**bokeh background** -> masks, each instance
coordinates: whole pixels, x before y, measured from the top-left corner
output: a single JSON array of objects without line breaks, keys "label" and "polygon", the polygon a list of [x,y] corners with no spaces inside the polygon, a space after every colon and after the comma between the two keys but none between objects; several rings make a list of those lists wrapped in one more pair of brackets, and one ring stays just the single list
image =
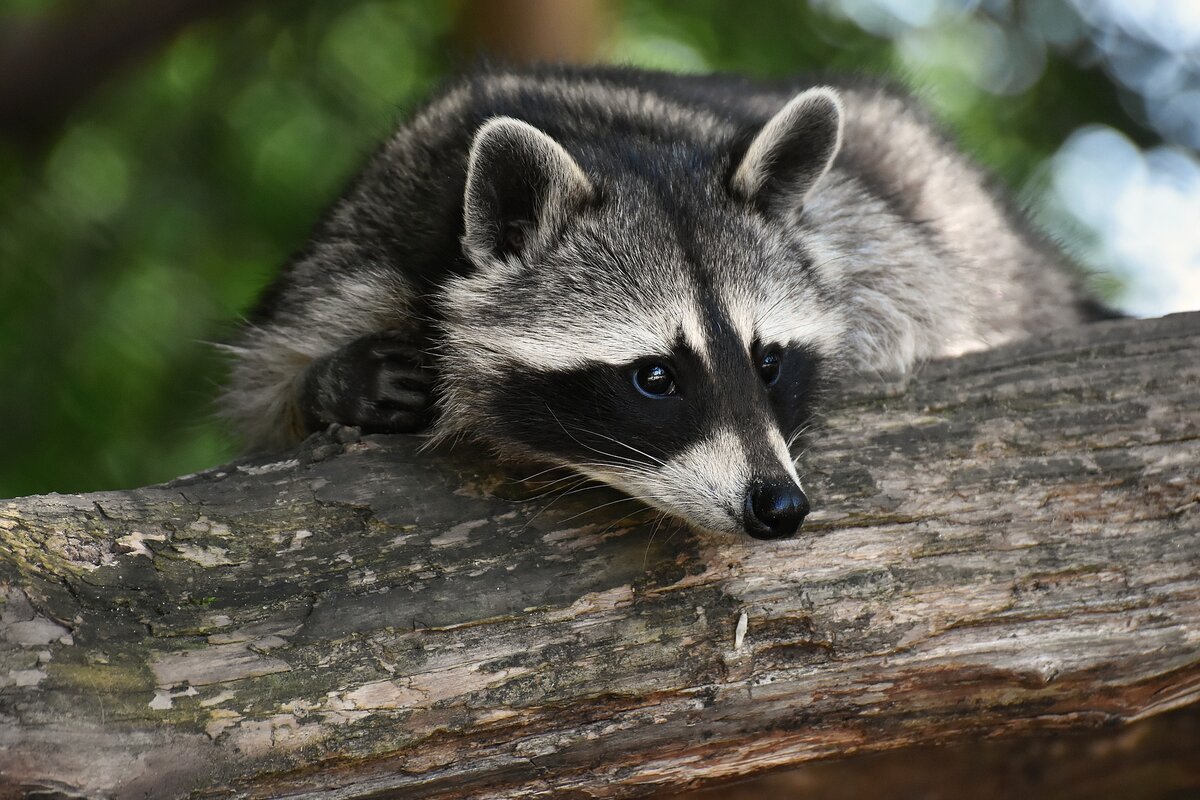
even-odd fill
[{"label": "bokeh background", "polygon": [[1095,274],[1097,290],[1121,309],[1145,316],[1200,306],[1200,1],[1182,0],[539,0],[0,0],[0,496],[145,485],[219,463],[237,452],[211,411],[224,366],[211,343],[226,338],[280,263],[302,243],[312,222],[374,146],[436,83],[484,50],[514,61],[542,58],[596,59],[688,71],[731,70],[768,77],[823,69],[883,74],[916,89],[968,150],[992,170],[1036,220]]}]

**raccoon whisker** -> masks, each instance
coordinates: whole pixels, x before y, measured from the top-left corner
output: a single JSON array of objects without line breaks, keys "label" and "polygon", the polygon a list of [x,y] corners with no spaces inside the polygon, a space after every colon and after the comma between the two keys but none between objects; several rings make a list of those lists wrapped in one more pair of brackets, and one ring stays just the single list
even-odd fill
[{"label": "raccoon whisker", "polygon": [[804,449],[798,454],[793,457],[793,464],[798,465],[801,460],[811,451],[811,447]]},{"label": "raccoon whisker", "polygon": [[664,543],[664,547],[670,543],[670,542],[678,532],[684,528],[681,524],[676,524],[674,528]]},{"label": "raccoon whisker", "polygon": [[[647,509],[635,509],[635,510],[613,521],[602,530],[600,534],[602,536],[606,534],[628,519],[644,512]],[[656,527],[661,521],[663,516],[667,516],[667,512],[659,512],[656,522]],[[644,563],[643,568],[646,567]],[[653,537],[653,529],[652,534]]]},{"label": "raccoon whisker", "polygon": [[[822,421],[813,420],[797,431],[789,441],[789,449],[804,436],[808,434],[815,436],[826,433],[830,430],[829,426]],[[810,448],[806,448],[806,452]]]},{"label": "raccoon whisker", "polygon": [[632,496],[626,496],[597,505],[559,521],[561,523],[565,523],[571,521],[580,517],[588,515],[613,505],[633,501],[639,501],[644,503],[646,499]]},{"label": "raccoon whisker", "polygon": [[587,445],[579,441],[580,446],[584,447],[590,451],[613,461],[609,462],[613,467],[622,466],[628,469],[644,469],[646,465],[630,457],[607,452]]},{"label": "raccoon whisker", "polygon": [[644,553],[642,570],[645,571],[648,563],[648,554],[657,533],[669,516],[667,512],[661,512],[651,531]]},{"label": "raccoon whisker", "polygon": [[643,509],[637,509],[632,512],[624,516],[619,518],[608,525],[601,531],[599,535],[604,536],[626,520],[637,515],[638,514],[643,512]]},{"label": "raccoon whisker", "polygon": [[552,479],[536,480],[510,481],[511,485],[519,486],[526,485],[533,489],[541,490],[546,489],[571,480],[579,476],[575,473],[571,473],[557,478]]},{"label": "raccoon whisker", "polygon": [[[523,532],[543,513],[564,497],[596,489],[613,488],[606,482],[597,480],[585,474],[576,474],[559,480],[552,483],[561,483],[574,477],[579,480],[564,487],[551,488],[529,499],[530,501],[541,499],[550,494],[556,495],[530,518],[522,528]],[[644,473],[617,465],[601,464],[591,464],[584,462],[577,466],[594,466],[598,468],[621,470],[639,476]],[[620,501],[632,498],[622,497]],[[580,514],[590,513],[586,511]]]},{"label": "raccoon whisker", "polygon": [[567,465],[563,465],[563,469],[570,469],[580,474],[585,468],[591,468],[596,470],[615,471],[639,477],[650,475],[649,471],[645,465],[634,462],[616,463],[608,461],[580,461]]},{"label": "raccoon whisker", "polygon": [[807,432],[813,428],[813,423],[806,424],[792,434],[786,442],[786,448],[789,452],[796,442]]},{"label": "raccoon whisker", "polygon": [[659,458],[626,442],[617,439],[598,432],[587,431],[593,435],[599,436],[605,439],[641,455],[655,463],[662,466],[666,466],[666,462]]},{"label": "raccoon whisker", "polygon": [[[537,493],[527,498],[522,502],[526,502],[541,499],[562,489],[566,494],[589,480],[586,476],[572,475],[550,482]],[[569,481],[570,483],[564,487]]]},{"label": "raccoon whisker", "polygon": [[[650,507],[648,501],[655,500],[666,501],[672,499],[665,496],[655,495],[635,496],[631,495],[607,502],[578,513],[558,522],[562,524],[622,502],[635,501],[640,502]],[[639,509],[622,518],[622,520],[639,512],[644,509]]]},{"label": "raccoon whisker", "polygon": [[513,482],[518,483],[523,483],[528,482],[544,474],[558,470],[571,470],[571,467],[564,465],[553,465],[523,478],[513,479]]},{"label": "raccoon whisker", "polygon": [[[556,494],[553,498],[530,517],[522,528],[522,532],[526,531],[533,522],[557,502],[567,495],[581,490],[578,488],[588,481],[585,475],[582,480],[566,488],[566,490]],[[545,496],[543,493],[538,499]],[[597,488],[595,487],[584,487],[587,488]]]},{"label": "raccoon whisker", "polygon": [[[633,459],[612,454],[587,445],[572,434],[553,411],[550,407],[548,403],[545,403],[547,410],[565,434],[582,447],[590,451],[607,458],[612,458],[624,463],[637,466],[643,466]],[[580,429],[583,432],[595,435],[601,435],[591,431]]]},{"label": "raccoon whisker", "polygon": [[[587,481],[591,481],[596,484],[594,488],[605,488],[614,489],[615,487],[610,482],[594,478],[585,474],[581,476]],[[626,474],[636,477],[644,477],[645,473],[625,469]],[[605,465],[595,465],[599,468],[609,468]],[[575,491],[584,491],[584,489],[579,489],[568,493],[575,493]]]},{"label": "raccoon whisker", "polygon": [[[582,462],[579,468],[590,467],[598,472],[610,472],[636,480],[644,480],[652,475],[646,470],[618,464],[595,463],[589,462]],[[591,478],[611,486],[615,486],[612,482],[602,477],[593,477]]]},{"label": "raccoon whisker", "polygon": [[[559,499],[565,497],[580,494],[587,491],[592,491],[597,489],[610,488],[607,484],[595,481],[586,476],[582,476],[583,480],[573,484],[565,489],[558,496]],[[586,484],[591,483],[591,485]]]},{"label": "raccoon whisker", "polygon": [[602,433],[576,426],[575,429],[583,433],[600,437],[626,448],[647,458],[659,465],[666,466],[664,461],[652,455],[629,444]]},{"label": "raccoon whisker", "polygon": [[[572,434],[557,415],[553,412],[548,403],[544,403],[547,409],[561,429],[574,441],[582,447],[607,458],[612,458],[631,465],[642,466],[639,462],[628,457],[621,456],[603,451],[585,444]],[[575,429],[583,433],[599,436],[619,444],[623,443],[597,432],[575,426]],[[654,459],[648,454],[642,453],[647,457]],[[624,444],[631,449],[636,449]],[[663,462],[658,461],[661,465]]]}]

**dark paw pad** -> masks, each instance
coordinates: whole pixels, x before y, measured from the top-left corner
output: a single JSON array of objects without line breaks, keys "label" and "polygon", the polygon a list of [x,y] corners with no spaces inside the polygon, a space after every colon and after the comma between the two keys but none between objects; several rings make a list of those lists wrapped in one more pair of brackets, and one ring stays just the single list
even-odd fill
[{"label": "dark paw pad", "polygon": [[432,374],[420,349],[399,332],[386,332],[361,338],[310,365],[302,392],[302,406],[310,429],[335,422],[359,427],[365,432],[415,432],[426,428],[430,422]]}]

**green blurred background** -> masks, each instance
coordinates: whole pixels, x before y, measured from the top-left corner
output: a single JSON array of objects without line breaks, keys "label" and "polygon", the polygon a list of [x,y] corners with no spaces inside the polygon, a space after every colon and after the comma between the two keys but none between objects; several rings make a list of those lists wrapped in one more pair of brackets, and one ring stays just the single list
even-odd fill
[{"label": "green blurred background", "polygon": [[[211,412],[224,365],[212,344],[229,335],[279,264],[302,243],[312,222],[379,139],[448,72],[462,67],[480,47],[518,59],[547,52],[522,39],[522,10],[499,5],[376,0],[191,4],[169,25],[104,52],[55,33],[78,29],[101,39],[149,3],[0,1],[0,104],[0,496],[136,486],[211,466],[236,455],[236,447]],[[1070,2],[753,2],[636,0],[564,3],[558,5],[586,18],[566,54],[683,70],[732,70],[766,76],[827,69],[887,74],[919,89],[963,142],[1091,266],[1113,273],[1101,288],[1114,297],[1128,277],[1068,204],[1055,201],[1053,158],[1073,132],[1090,125],[1114,130],[1135,154],[1163,144],[1186,154],[1188,141],[1172,142],[1094,45],[1098,27]]]}]

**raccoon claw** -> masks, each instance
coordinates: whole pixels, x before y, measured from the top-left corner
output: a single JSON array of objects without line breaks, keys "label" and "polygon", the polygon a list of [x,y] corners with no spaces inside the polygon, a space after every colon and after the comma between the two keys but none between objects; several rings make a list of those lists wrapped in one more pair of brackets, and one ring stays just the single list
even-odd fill
[{"label": "raccoon claw", "polygon": [[425,429],[431,421],[431,388],[433,375],[424,362],[423,354],[402,333],[389,331],[360,338],[311,364],[305,376],[301,392],[301,406],[306,426],[313,431],[335,422],[360,428],[365,433],[412,433]]}]

